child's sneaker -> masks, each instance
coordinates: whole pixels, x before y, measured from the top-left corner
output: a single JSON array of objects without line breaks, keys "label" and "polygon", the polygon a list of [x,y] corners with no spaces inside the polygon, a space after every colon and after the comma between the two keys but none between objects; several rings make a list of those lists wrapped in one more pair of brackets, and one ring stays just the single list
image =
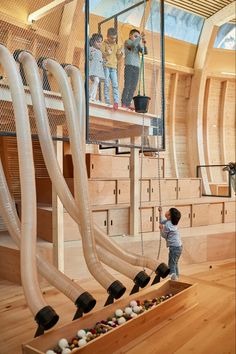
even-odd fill
[{"label": "child's sneaker", "polygon": [[174,272],[173,274],[169,274],[171,275],[169,276],[171,280],[178,281],[178,278],[176,274]]},{"label": "child's sneaker", "polygon": [[126,108],[130,109],[128,110],[135,111],[135,108],[131,106],[130,106]]},{"label": "child's sneaker", "polygon": [[113,105],[113,109],[116,110],[118,110],[118,103],[114,103]]},{"label": "child's sneaker", "polygon": [[127,109],[128,107],[124,104],[122,104],[122,108]]}]

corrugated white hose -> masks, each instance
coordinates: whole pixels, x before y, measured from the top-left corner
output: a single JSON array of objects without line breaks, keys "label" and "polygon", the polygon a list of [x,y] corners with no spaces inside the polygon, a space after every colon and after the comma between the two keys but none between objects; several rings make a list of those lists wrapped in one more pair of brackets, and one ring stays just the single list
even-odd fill
[{"label": "corrugated white hose", "polygon": [[[2,165],[2,162],[0,158],[0,213],[6,226],[7,226],[9,233],[16,244],[20,249],[20,221],[17,214],[16,209],[10,194],[5,176]],[[43,277],[48,280],[49,283],[54,286],[75,303],[80,295],[86,291],[71,280],[65,275],[58,270],[50,263],[46,260],[42,259],[42,255],[36,254],[38,270]]]},{"label": "corrugated white hose", "polygon": [[[148,257],[142,256],[129,252],[125,250],[120,246],[116,244],[112,241],[107,236],[98,226],[94,225],[95,240],[101,247],[105,247],[109,251],[118,256],[125,261],[133,265],[148,268],[154,271],[157,269],[157,263],[155,260]],[[66,65],[65,69],[71,79],[72,86],[75,99],[76,106],[79,118],[80,131],[82,132],[82,141],[84,146],[83,149],[85,152],[85,106],[84,87],[82,78],[80,70],[71,65]],[[82,116],[80,115],[82,111]]]},{"label": "corrugated white hose", "polygon": [[36,265],[36,208],[35,185],[35,178],[30,127],[29,122],[28,113],[23,85],[15,62],[8,49],[0,44],[0,64],[3,66],[7,76],[11,93],[17,134],[17,143],[20,175],[21,197],[22,222],[21,225],[21,278],[25,296],[31,312],[35,315],[46,305],[41,292],[38,281]]},{"label": "corrugated white hose", "polygon": [[[42,90],[40,88],[40,82],[37,65],[34,59],[29,53],[24,52],[19,55],[19,60],[23,65],[30,87],[39,138],[42,151],[47,169],[53,184],[63,204],[69,213],[78,224],[80,219],[82,240],[85,258],[88,267],[91,273],[100,284],[108,290],[111,290],[110,286],[115,283],[118,298],[125,292],[125,287],[111,276],[103,267],[97,257],[92,232],[91,233],[90,211],[88,207],[87,186],[87,177],[85,171],[80,174],[76,186],[79,190],[81,200],[78,201],[78,207],[68,188],[57,161],[51,137],[44,97]],[[72,140],[79,139],[79,134],[74,135],[74,125],[78,118],[75,112],[75,105],[72,91],[69,85],[67,76],[65,72],[59,64],[49,58],[45,63],[47,70],[51,72],[56,79],[60,87],[64,104],[69,132]],[[73,149],[73,155],[80,155],[75,159],[82,162],[80,146]],[[83,164],[79,163],[78,170],[86,169],[85,160]]]},{"label": "corrugated white hose", "polygon": [[100,246],[98,245],[96,245],[96,247],[100,261],[109,266],[109,264],[112,264],[112,268],[117,271],[120,272],[120,264],[124,265],[123,266],[124,271],[124,275],[133,280],[140,271],[140,268],[130,267],[130,264],[121,260],[116,256],[112,254],[111,253]]}]

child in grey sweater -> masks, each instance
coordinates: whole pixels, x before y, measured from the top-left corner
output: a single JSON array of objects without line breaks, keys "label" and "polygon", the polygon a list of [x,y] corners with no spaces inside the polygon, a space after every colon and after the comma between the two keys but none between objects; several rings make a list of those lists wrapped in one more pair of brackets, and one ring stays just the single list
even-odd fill
[{"label": "child in grey sweater", "polygon": [[[125,53],[125,59],[124,82],[124,87],[122,95],[122,108],[130,108],[130,106],[134,93],[136,89],[139,77],[140,53],[144,52],[144,54],[147,54],[147,50],[145,37],[144,33],[140,33],[137,29],[132,29],[129,34],[129,39],[125,41],[124,45]],[[143,46],[140,45],[143,43]]]},{"label": "child in grey sweater", "polygon": [[158,209],[160,213],[160,222],[159,227],[161,231],[161,236],[166,240],[166,244],[169,249],[169,256],[168,265],[170,269],[170,276],[172,280],[178,280],[179,276],[178,262],[182,252],[182,244],[177,226],[180,219],[181,215],[180,211],[175,208],[170,208],[165,214],[166,220],[162,216],[162,209],[160,206]]}]

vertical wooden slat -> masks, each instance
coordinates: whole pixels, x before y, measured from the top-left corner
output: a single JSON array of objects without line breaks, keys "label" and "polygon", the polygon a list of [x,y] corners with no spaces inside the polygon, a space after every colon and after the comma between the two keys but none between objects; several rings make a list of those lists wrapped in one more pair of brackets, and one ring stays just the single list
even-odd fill
[{"label": "vertical wooden slat", "polygon": [[176,124],[175,126],[176,120],[176,107],[177,89],[179,74],[177,73],[173,73],[172,75],[171,73],[170,86],[170,125],[169,129],[170,141],[170,146],[172,165],[172,176],[175,177],[179,178],[178,166],[176,150],[176,142],[175,138],[176,130]]},{"label": "vertical wooden slat", "polygon": [[[226,157],[225,153],[226,149],[226,129],[225,124],[226,118],[226,114],[225,110],[226,106],[226,98],[228,85],[228,81],[226,80],[221,83],[221,89],[219,105],[219,128],[220,148],[220,164],[225,164],[226,162]],[[223,180],[223,181],[227,181],[227,174],[223,172],[222,174]]]}]

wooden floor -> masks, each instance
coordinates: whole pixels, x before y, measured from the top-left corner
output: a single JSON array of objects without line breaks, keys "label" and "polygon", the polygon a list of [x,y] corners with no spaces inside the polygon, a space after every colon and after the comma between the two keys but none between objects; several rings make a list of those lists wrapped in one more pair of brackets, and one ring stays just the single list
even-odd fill
[{"label": "wooden floor", "polygon": [[[199,284],[199,305],[188,312],[152,334],[140,343],[136,343],[135,347],[120,351],[117,353],[142,354],[140,353],[150,354],[193,353],[200,354],[207,353],[218,354],[235,353],[235,260],[225,261],[182,266],[182,272],[181,281],[185,281]],[[32,339],[36,328],[36,325],[31,314],[26,305],[21,287],[1,279],[0,284],[0,354],[21,354],[21,344]],[[52,307],[54,307],[60,316],[60,326],[70,322],[73,316],[75,309],[74,305],[66,298],[56,290],[48,287],[44,292],[46,300]],[[85,281],[81,284],[86,290],[91,292],[97,300],[97,304],[96,309],[102,307],[107,296],[105,292],[93,279]],[[133,285],[123,277],[119,277],[129,289]]]}]

